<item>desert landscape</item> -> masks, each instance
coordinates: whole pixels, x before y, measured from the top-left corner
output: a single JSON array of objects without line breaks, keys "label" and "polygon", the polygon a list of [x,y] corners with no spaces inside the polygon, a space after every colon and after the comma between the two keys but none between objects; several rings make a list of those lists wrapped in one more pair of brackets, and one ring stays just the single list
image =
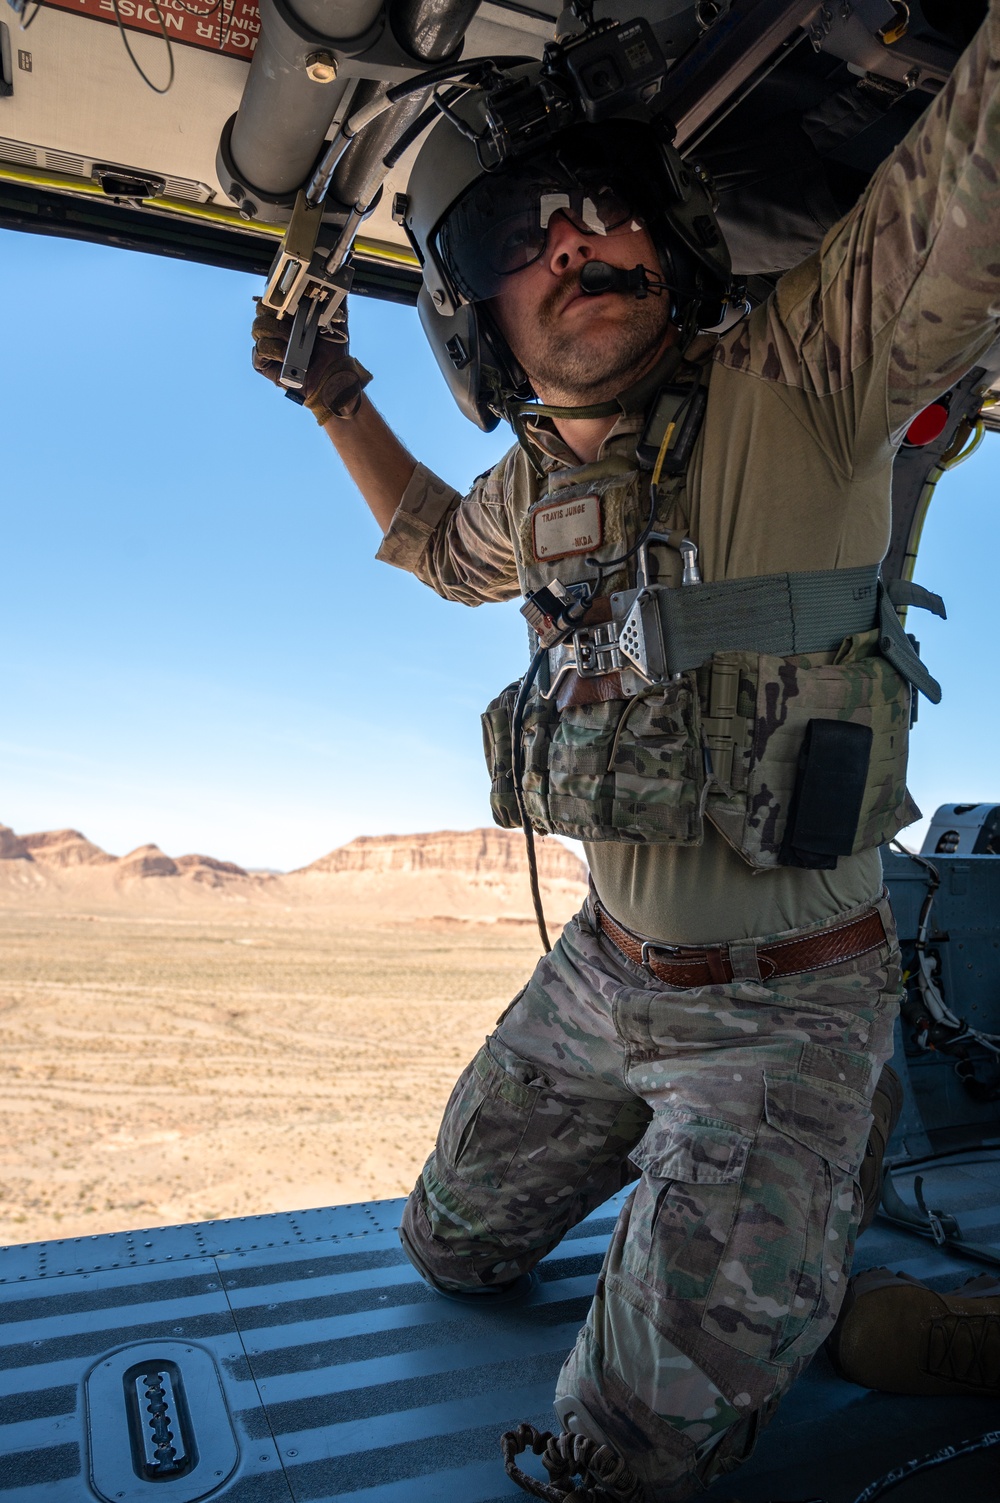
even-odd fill
[{"label": "desert landscape", "polygon": [[[115,858],[73,829],[22,835],[0,825],[0,1017],[0,1244],[399,1195],[407,1192],[424,1160],[454,1079],[530,972],[539,953],[520,835],[496,829],[358,838],[295,873],[260,873],[203,855],[169,856],[152,844]],[[546,912],[555,930],[583,901],[587,872],[570,849],[552,839],[537,842]]]}]

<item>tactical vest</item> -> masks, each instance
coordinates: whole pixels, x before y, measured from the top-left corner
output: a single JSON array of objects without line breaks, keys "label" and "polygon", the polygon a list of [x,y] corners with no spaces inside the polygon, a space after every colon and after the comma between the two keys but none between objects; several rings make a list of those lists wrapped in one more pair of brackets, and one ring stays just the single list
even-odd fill
[{"label": "tactical vest", "polygon": [[[834,867],[838,858],[880,845],[920,815],[905,786],[911,699],[917,687],[936,703],[941,691],[923,666],[874,567],[685,584],[681,544],[686,538],[686,470],[657,488],[654,531],[648,547],[617,564],[649,519],[649,476],[628,456],[612,455],[595,463],[559,471],[526,484],[527,466],[521,469],[522,504],[512,507],[522,588],[528,594],[557,580],[563,588],[595,583],[595,559],[606,572],[589,612],[575,631],[545,653],[522,713],[522,806],[535,831],[594,841],[699,845],[706,817],[752,867]],[[483,729],[494,819],[508,829],[523,824],[514,781],[513,712],[520,682],[513,683],[483,713]],[[897,585],[895,602],[939,607],[938,600],[913,586]]]}]

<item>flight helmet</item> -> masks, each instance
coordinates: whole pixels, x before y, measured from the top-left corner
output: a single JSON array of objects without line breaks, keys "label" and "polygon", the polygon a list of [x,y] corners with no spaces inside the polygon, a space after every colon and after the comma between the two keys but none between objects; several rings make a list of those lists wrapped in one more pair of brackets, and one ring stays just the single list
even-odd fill
[{"label": "flight helmet", "polygon": [[[533,394],[527,377],[500,333],[489,306],[506,279],[544,254],[549,219],[558,211],[567,215],[579,230],[599,238],[638,221],[648,229],[660,260],[659,274],[673,303],[673,317],[686,332],[721,322],[732,283],[729,253],[717,222],[710,183],[671,145],[672,127],[654,108],[666,65],[645,22],[602,25],[565,44],[550,44],[541,62],[521,64],[472,89],[445,108],[425,140],[410,175],[401,221],[423,267],[417,313],[459,409],[485,431],[524,407]],[[628,62],[643,55],[638,80],[627,78]]]}]

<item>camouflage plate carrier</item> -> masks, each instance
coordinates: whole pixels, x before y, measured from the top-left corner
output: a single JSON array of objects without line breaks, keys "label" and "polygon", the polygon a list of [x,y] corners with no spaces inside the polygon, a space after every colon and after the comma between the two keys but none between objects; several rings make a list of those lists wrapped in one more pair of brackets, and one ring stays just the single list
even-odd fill
[{"label": "camouflage plate carrier", "polygon": [[[706,816],[750,866],[832,868],[839,858],[878,846],[920,815],[905,786],[912,692],[917,688],[936,703],[941,694],[904,631],[893,604],[921,604],[944,614],[939,599],[903,582],[886,591],[876,566],[702,582],[691,565],[696,552],[685,531],[685,472],[654,488],[650,513],[649,474],[616,456],[549,475],[544,493],[538,483],[519,520],[519,551],[526,595],[556,582],[565,592],[586,585],[592,602],[580,625],[546,651],[520,717],[521,799],[515,786],[515,705],[521,680],[511,685],[487,708],[482,720],[494,819],[508,829],[522,826],[521,801],[535,831],[587,840],[700,845]],[[656,521],[646,543],[623,559],[650,514]]]}]

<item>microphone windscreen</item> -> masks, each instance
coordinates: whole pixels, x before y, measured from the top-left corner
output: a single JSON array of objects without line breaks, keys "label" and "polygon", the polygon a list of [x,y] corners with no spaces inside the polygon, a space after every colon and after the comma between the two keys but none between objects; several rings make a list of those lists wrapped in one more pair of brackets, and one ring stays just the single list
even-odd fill
[{"label": "microphone windscreen", "polygon": [[580,274],[580,287],[586,293],[594,295],[625,290],[622,271],[602,261],[592,260],[585,264]]}]

